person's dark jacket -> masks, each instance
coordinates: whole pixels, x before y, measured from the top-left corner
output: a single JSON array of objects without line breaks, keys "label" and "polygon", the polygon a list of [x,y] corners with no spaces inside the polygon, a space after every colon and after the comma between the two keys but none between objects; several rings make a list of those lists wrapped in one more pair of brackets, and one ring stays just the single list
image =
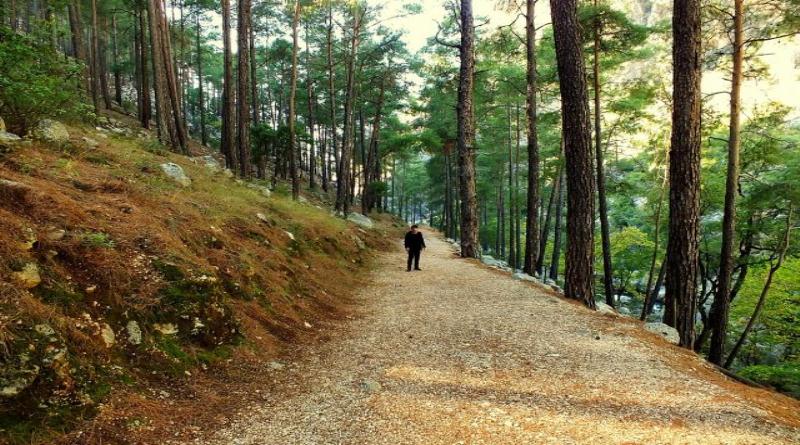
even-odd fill
[{"label": "person's dark jacket", "polygon": [[405,247],[413,251],[419,251],[426,247],[422,233],[418,232],[415,234],[410,231],[406,233],[404,243]]}]

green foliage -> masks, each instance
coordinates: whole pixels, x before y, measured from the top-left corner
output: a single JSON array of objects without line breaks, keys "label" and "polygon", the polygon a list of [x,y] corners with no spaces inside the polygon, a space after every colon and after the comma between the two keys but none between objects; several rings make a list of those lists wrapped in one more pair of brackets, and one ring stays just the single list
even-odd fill
[{"label": "green foliage", "polygon": [[3,25],[0,29],[0,94],[0,113],[6,121],[10,131],[23,134],[42,118],[57,118],[63,116],[74,118],[80,118],[87,115],[88,109],[81,96],[79,87],[83,66],[70,59],[66,59],[49,45],[40,43],[33,36],[16,33]]},{"label": "green foliage", "polygon": [[800,364],[796,363],[788,363],[779,366],[759,365],[749,366],[738,371],[739,375],[759,383],[771,386],[780,391],[791,395],[796,398],[800,398]]},{"label": "green foliage", "polygon": [[[773,283],[760,316],[737,358],[740,365],[748,365],[767,362],[790,361],[800,362],[800,259],[790,257],[784,265],[774,276]],[[767,265],[754,266],[737,297],[732,304],[730,318],[731,341],[735,341],[751,316],[763,286],[767,271]]]},{"label": "green foliage", "polygon": [[112,248],[116,245],[112,238],[108,234],[101,232],[87,232],[80,235],[81,242],[85,245],[89,247],[98,248]]},{"label": "green foliage", "polygon": [[[645,280],[652,256],[653,243],[642,230],[636,227],[626,227],[610,235],[612,260],[616,270],[615,278],[618,282],[619,289],[631,292],[630,286],[634,280]],[[601,249],[599,245],[595,248],[597,264],[601,263]]]}]

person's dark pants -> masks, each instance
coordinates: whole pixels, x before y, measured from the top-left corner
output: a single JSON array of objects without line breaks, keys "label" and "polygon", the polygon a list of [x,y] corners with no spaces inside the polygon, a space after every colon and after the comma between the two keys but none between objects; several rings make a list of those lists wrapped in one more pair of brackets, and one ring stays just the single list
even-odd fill
[{"label": "person's dark pants", "polygon": [[420,258],[421,250],[408,249],[407,270],[411,270],[412,266],[412,260],[414,264],[414,269],[419,270],[419,262]]}]

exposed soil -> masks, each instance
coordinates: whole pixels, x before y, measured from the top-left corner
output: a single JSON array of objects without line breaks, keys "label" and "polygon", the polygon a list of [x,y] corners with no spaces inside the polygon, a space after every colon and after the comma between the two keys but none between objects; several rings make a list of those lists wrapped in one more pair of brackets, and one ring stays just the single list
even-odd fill
[{"label": "exposed soil", "polygon": [[256,396],[262,400],[226,414],[225,428],[199,435],[192,443],[215,444],[756,444],[800,444],[800,403],[782,395],[741,385],[713,370],[698,357],[642,330],[635,321],[600,315],[557,297],[540,286],[515,280],[470,260],[459,259],[445,242],[428,233],[428,250],[423,253],[422,272],[407,273],[399,246],[380,260],[371,284],[360,293],[361,314],[347,323],[318,327],[330,341],[310,346],[285,363],[276,363],[269,370],[270,381]]}]

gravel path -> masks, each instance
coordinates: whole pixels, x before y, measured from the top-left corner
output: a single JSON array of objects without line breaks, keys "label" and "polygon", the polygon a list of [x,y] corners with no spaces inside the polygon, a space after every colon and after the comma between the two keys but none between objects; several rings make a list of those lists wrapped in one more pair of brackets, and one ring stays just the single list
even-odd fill
[{"label": "gravel path", "polygon": [[540,288],[455,256],[449,244],[428,233],[428,250],[422,254],[422,272],[406,273],[402,249],[384,255],[374,275],[374,284],[361,292],[363,314],[330,334],[332,340],[303,352],[293,363],[275,364],[275,390],[264,395],[263,403],[233,413],[223,429],[195,443],[214,444],[699,444],[800,444],[796,402],[762,391],[760,396],[783,404],[794,427],[777,420],[735,384],[710,382],[703,361],[640,331],[636,324],[596,314],[553,296]]}]

